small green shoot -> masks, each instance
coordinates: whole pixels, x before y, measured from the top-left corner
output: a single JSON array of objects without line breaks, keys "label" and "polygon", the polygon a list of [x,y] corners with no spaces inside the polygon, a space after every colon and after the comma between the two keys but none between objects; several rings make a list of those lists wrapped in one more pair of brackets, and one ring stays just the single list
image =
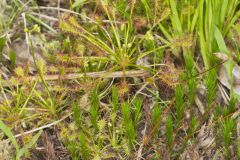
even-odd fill
[{"label": "small green shoot", "polygon": [[174,135],[173,131],[174,133],[173,128],[174,130],[173,126],[174,128],[173,123],[173,121],[171,116],[168,116],[166,120],[166,134],[165,132],[167,147],[168,145],[169,149],[171,149],[174,141],[174,137],[173,133]]},{"label": "small green shoot", "polygon": [[228,160],[230,157],[230,151],[231,153],[230,146],[233,139],[234,130],[236,125],[235,126],[235,121],[232,119],[228,119],[226,120],[222,123],[221,130],[222,136],[223,146],[225,151],[225,155]]},{"label": "small green shoot", "polygon": [[97,124],[99,116],[99,98],[98,91],[95,89],[92,93],[90,97],[90,107],[89,111],[91,119],[92,124],[96,131],[97,129],[98,131],[98,126]]},{"label": "small green shoot", "polygon": [[22,156],[24,156],[25,152],[26,154],[30,148],[36,143],[42,132],[43,131],[40,131],[35,135],[33,137],[31,140],[31,141],[21,148],[20,147],[10,128],[6,126],[3,122],[3,121],[0,120],[0,130],[2,130],[7,136],[14,146],[16,150],[16,160],[20,160]]},{"label": "small green shoot", "polygon": [[121,111],[123,119],[123,122],[125,130],[125,136],[128,137],[129,146],[132,147],[136,137],[136,133],[132,118],[131,114],[130,105],[128,102],[123,102],[125,103],[122,103],[121,107]]}]

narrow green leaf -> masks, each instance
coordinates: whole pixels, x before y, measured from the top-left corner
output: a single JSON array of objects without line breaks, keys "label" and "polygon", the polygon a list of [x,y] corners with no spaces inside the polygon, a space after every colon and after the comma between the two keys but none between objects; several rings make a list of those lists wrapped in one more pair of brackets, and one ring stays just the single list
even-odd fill
[{"label": "narrow green leaf", "polygon": [[204,0],[200,0],[199,5],[199,28],[200,44],[201,52],[205,67],[208,68],[209,68],[209,64],[207,56],[207,48],[204,32],[204,17],[203,15],[204,11],[203,13],[204,7]]},{"label": "narrow green leaf", "polygon": [[228,51],[223,37],[221,31],[217,28],[219,27],[215,26],[214,31],[215,38],[217,42],[219,48],[221,52],[226,53],[224,54],[228,54]]},{"label": "narrow green leaf", "polygon": [[198,9],[197,9],[192,19],[191,25],[190,32],[193,32],[195,28],[197,21],[199,17],[199,13]]},{"label": "narrow green leaf", "polygon": [[3,36],[1,39],[0,37],[0,61],[4,60],[3,59],[3,53],[2,53],[5,46],[6,40]]},{"label": "narrow green leaf", "polygon": [[15,65],[16,61],[16,55],[14,51],[12,50],[10,50],[9,54],[9,58],[12,65]]},{"label": "narrow green leaf", "polygon": [[1,39],[0,37],[0,54],[2,54],[2,52],[5,46],[6,40],[3,36]]},{"label": "narrow green leaf", "polygon": [[4,134],[6,134],[9,139],[12,143],[16,149],[18,153],[20,147],[19,146],[10,128],[6,126],[2,120],[0,120],[0,130],[2,130]]},{"label": "narrow green leaf", "polygon": [[151,10],[149,5],[149,1],[147,0],[141,0],[145,8],[148,20],[150,20],[151,14]]},{"label": "narrow green leaf", "polygon": [[221,6],[221,11],[220,20],[220,24],[222,28],[223,26],[222,25],[224,24],[225,18],[227,13],[228,5],[229,0],[223,0],[223,2]]},{"label": "narrow green leaf", "polygon": [[87,1],[85,0],[76,0],[73,4],[71,8],[73,9],[78,8],[79,8]]},{"label": "narrow green leaf", "polygon": [[19,150],[19,152],[17,152],[17,153],[16,159],[19,160],[17,159],[21,160],[20,159],[28,150],[29,149],[35,144],[36,144],[37,140],[38,140],[42,133],[42,130],[41,130],[35,135],[34,135],[30,142],[25,145],[24,147]]},{"label": "narrow green leaf", "polygon": [[181,34],[182,32],[182,28],[178,13],[177,8],[177,6],[175,0],[170,0],[170,5],[172,13],[172,21],[174,29],[179,33],[177,34]]}]

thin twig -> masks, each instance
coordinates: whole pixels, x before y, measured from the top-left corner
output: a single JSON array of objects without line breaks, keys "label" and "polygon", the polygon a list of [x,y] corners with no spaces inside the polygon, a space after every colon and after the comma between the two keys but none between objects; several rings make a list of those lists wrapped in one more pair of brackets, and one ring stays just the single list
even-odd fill
[{"label": "thin twig", "polygon": [[[142,159],[142,153],[144,145],[144,141],[143,139],[142,143],[141,143],[137,153],[137,158],[135,159],[140,160]],[[147,124],[146,122],[143,130],[143,137],[145,137],[146,136]]]},{"label": "thin twig", "polygon": [[[122,72],[124,71],[110,72],[104,71],[100,72],[96,72],[80,73],[72,73],[64,75],[57,75],[59,74],[51,75],[46,75],[45,78],[46,81],[54,81],[59,79],[66,80],[76,79],[84,77],[95,78],[101,78],[99,77],[106,78],[113,78],[130,77],[143,77],[148,75],[148,72],[144,70],[130,70],[132,71],[128,71]],[[27,79],[34,81],[38,80],[38,76],[32,76]]]},{"label": "thin twig", "polygon": [[41,18],[43,18],[47,19],[51,21],[55,21],[55,22],[59,21],[59,19],[46,15],[34,12],[31,12],[32,15],[37,16]]},{"label": "thin twig", "polygon": [[43,129],[45,129],[55,125],[64,120],[73,114],[72,112],[62,118],[61,119],[49,124],[42,126],[38,128],[33,129],[20,134],[18,134],[14,136],[15,138],[19,137],[32,133],[39,131]]},{"label": "thin twig", "polygon": [[[44,78],[45,81],[49,81],[64,80],[69,80],[78,79],[83,77],[94,78],[113,78],[130,77],[145,77],[149,75],[147,71],[143,70],[130,70],[132,71],[128,71],[122,72],[124,71],[109,72],[105,71],[99,72],[78,73],[71,73],[63,75],[56,74],[52,75],[45,75]],[[30,76],[21,80],[20,78],[20,84],[22,80],[29,81],[31,82],[39,80],[39,76]],[[10,84],[7,82],[6,82],[2,84],[4,87],[8,86],[17,85],[15,84]]]}]

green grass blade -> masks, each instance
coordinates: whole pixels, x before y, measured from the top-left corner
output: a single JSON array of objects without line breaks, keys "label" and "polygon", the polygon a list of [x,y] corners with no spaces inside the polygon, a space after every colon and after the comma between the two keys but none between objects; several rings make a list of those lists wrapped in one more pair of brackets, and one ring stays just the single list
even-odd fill
[{"label": "green grass blade", "polygon": [[215,38],[217,42],[219,48],[221,52],[226,53],[224,54],[228,54],[228,51],[223,37],[221,31],[217,28],[219,27],[215,26],[214,31]]},{"label": "green grass blade", "polygon": [[4,60],[3,59],[3,54],[2,53],[5,46],[6,41],[5,37],[1,37],[0,40],[0,61]]},{"label": "green grass blade", "polygon": [[230,21],[226,26],[224,30],[223,35],[226,35],[230,29],[234,24],[240,16],[240,11],[237,11],[234,15]]},{"label": "green grass blade", "polygon": [[170,5],[172,13],[172,22],[174,29],[179,33],[177,34],[181,34],[182,32],[182,28],[178,13],[177,8],[177,6],[175,0],[170,0]]},{"label": "green grass blade", "polygon": [[4,131],[3,132],[9,139],[12,143],[16,149],[17,153],[18,152],[20,147],[19,146],[10,128],[6,126],[2,120],[0,120],[0,130]]},{"label": "green grass blade", "polygon": [[209,64],[207,56],[207,48],[204,32],[204,20],[203,16],[204,17],[203,15],[204,11],[203,13],[204,7],[204,0],[200,0],[199,5],[199,30],[200,44],[201,52],[204,63],[204,66],[207,68],[209,68]]},{"label": "green grass blade", "polygon": [[30,142],[26,144],[23,148],[21,148],[17,154],[16,159],[19,159],[20,160],[20,159],[28,150],[29,149],[35,144],[36,144],[37,140],[38,140],[42,133],[42,130],[40,131],[35,135],[33,137]]},{"label": "green grass blade", "polygon": [[141,1],[143,4],[145,8],[148,20],[150,23],[151,13],[151,9],[149,5],[149,1],[147,0],[141,0]]},{"label": "green grass blade", "polygon": [[221,8],[220,23],[221,27],[220,25],[221,29],[223,26],[222,25],[224,24],[226,15],[227,14],[228,4],[229,0],[223,0]]}]

